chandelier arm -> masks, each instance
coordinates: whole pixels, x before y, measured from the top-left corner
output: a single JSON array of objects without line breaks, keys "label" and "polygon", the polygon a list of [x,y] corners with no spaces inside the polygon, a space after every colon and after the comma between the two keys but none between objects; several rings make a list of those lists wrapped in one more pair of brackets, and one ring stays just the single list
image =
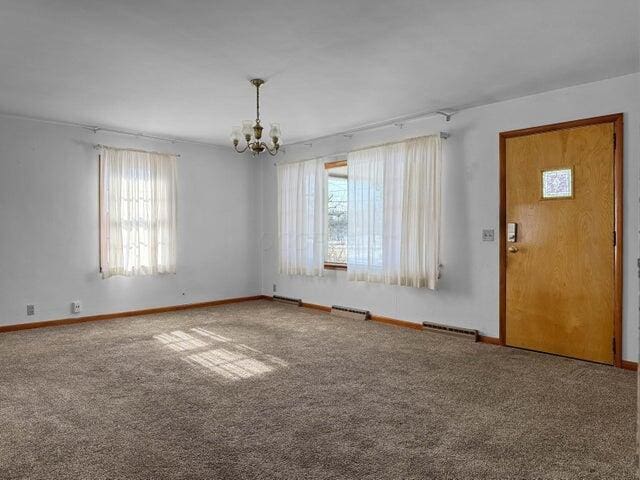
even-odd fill
[{"label": "chandelier arm", "polygon": [[234,145],[234,150],[238,153],[244,153],[249,147],[249,143],[246,143],[244,149],[239,150],[237,147],[237,145]]},{"label": "chandelier arm", "polygon": [[264,145],[266,149],[271,156],[276,156],[279,148],[277,147],[276,146],[273,150],[273,152],[265,142]]}]

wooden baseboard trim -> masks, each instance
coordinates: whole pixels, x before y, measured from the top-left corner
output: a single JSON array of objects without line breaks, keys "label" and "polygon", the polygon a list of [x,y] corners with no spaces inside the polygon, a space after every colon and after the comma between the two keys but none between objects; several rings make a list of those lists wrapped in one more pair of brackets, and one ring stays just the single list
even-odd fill
[{"label": "wooden baseboard trim", "polygon": [[[376,315],[372,315],[370,320],[390,325],[417,330],[422,330],[422,325],[417,323]],[[503,345],[499,337],[495,337],[482,335],[478,335],[478,342],[492,345],[501,346]],[[327,306],[303,302],[302,307],[310,308],[327,312],[331,312],[331,308]],[[630,361],[623,360],[621,366],[624,369],[636,371],[638,370],[638,363]],[[272,296],[264,295],[263,297],[272,301]]]},{"label": "wooden baseboard trim", "polygon": [[376,315],[372,315],[370,320],[373,321],[390,325],[417,330],[422,330],[423,328],[421,323],[418,323],[401,320],[396,319],[388,317]]},{"label": "wooden baseboard trim", "polygon": [[[417,323],[405,321],[383,316],[375,315],[371,315],[369,320],[377,322],[411,329],[422,330],[422,325]],[[331,307],[329,306],[303,302],[301,306],[326,312],[331,312]]]},{"label": "wooden baseboard trim", "polygon": [[303,302],[301,305],[303,307],[308,308],[329,312],[331,311],[331,307],[326,306],[317,304]]},{"label": "wooden baseboard trim", "polygon": [[258,295],[254,296],[240,297],[211,301],[145,309],[88,316],[67,318],[61,319],[18,324],[0,326],[0,333],[30,329],[69,325],[88,322],[113,319],[136,316],[154,314],[196,308],[208,307],[263,299],[270,298],[263,295]]},{"label": "wooden baseboard trim", "polygon": [[638,364],[639,363],[625,360],[622,360],[621,364],[621,368],[628,370],[637,371],[638,369]]},{"label": "wooden baseboard trim", "polygon": [[493,337],[489,336],[479,335],[477,340],[481,343],[484,343],[494,345],[501,345],[500,339],[497,337]]},{"label": "wooden baseboard trim", "polygon": [[[405,328],[422,331],[423,327],[421,323],[412,322],[379,315],[371,315],[369,320],[389,325]],[[331,307],[323,305],[311,303],[302,302],[301,306],[307,308],[328,312],[331,312]],[[500,343],[499,338],[484,336],[479,336],[479,342],[499,345]],[[272,296],[264,295],[265,299],[273,300]]]},{"label": "wooden baseboard trim", "polygon": [[[318,304],[302,302],[299,307],[303,307],[322,311],[326,312],[330,312],[331,308],[330,307]],[[263,295],[262,297],[267,300],[274,301],[273,296],[267,295]]]}]

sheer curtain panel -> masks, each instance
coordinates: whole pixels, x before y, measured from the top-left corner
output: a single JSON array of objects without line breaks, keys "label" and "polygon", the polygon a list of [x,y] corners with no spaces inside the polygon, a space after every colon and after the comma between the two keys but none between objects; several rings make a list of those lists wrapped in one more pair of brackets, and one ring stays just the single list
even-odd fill
[{"label": "sheer curtain panel", "polygon": [[101,270],[104,278],[116,275],[132,276],[171,273],[176,273],[177,160],[175,155],[109,148],[104,147],[102,151],[100,165],[100,230]]},{"label": "sheer curtain panel", "polygon": [[321,158],[315,160],[277,165],[278,202],[279,271],[284,274],[318,276],[323,275],[324,259],[326,185],[324,167],[324,162]]},{"label": "sheer curtain panel", "polygon": [[435,135],[348,153],[348,218],[347,263],[348,279],[436,289],[439,261],[441,159],[441,138]]}]

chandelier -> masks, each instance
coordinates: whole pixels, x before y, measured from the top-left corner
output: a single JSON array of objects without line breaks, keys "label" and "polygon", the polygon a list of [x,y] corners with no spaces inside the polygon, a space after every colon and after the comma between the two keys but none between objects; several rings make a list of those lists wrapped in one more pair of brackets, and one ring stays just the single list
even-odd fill
[{"label": "chandelier", "polygon": [[[260,122],[260,107],[259,102],[260,86],[266,82],[261,79],[253,79],[249,82],[256,87],[256,115],[255,124],[250,120],[246,120],[242,122],[242,127],[238,126],[232,127],[232,132],[230,137],[235,150],[239,153],[243,153],[249,149],[254,156],[259,154],[266,150],[270,155],[276,155],[280,146],[281,138],[280,126],[276,123],[272,123],[269,133],[271,140],[270,144],[261,141],[263,128]],[[238,148],[239,143],[243,136],[247,145],[242,148]]]}]

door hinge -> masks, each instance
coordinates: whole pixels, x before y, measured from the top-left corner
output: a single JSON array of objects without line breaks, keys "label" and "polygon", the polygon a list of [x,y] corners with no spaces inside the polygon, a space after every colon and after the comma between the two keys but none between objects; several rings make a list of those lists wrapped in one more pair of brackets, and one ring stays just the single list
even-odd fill
[{"label": "door hinge", "polygon": [[640,258],[637,259],[638,272],[638,276],[640,279]]},{"label": "door hinge", "polygon": [[615,230],[613,233],[613,245],[616,246],[617,244],[617,233]]},{"label": "door hinge", "polygon": [[614,356],[616,353],[616,340],[614,336],[612,339],[612,349]]},{"label": "door hinge", "polygon": [[613,147],[615,151],[616,148],[617,140],[616,133],[613,133]]}]

